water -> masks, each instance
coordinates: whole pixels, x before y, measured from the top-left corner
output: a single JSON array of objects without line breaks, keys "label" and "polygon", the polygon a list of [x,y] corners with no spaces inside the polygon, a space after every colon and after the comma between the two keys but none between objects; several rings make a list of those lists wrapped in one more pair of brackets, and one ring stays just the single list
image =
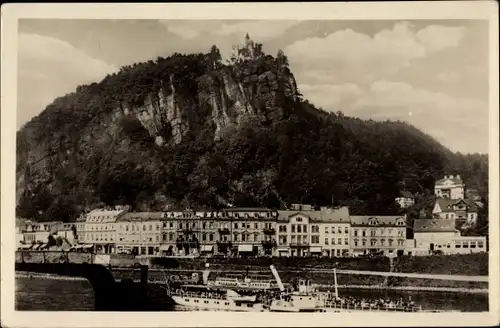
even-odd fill
[{"label": "water", "polygon": [[[28,277],[16,276],[16,310],[39,311],[92,311],[94,307],[94,295],[92,287],[87,280],[63,280],[54,276],[36,276]],[[339,294],[343,296],[350,296],[369,299],[387,298],[395,300],[402,298],[407,300],[409,297],[425,309],[457,310],[467,312],[475,312],[488,311],[488,296],[484,294],[451,293],[435,292],[391,291],[350,289],[339,289]],[[150,284],[151,294],[157,302],[164,303],[163,310],[168,311],[182,311],[187,309],[173,307],[169,305],[163,290],[156,284]]]}]

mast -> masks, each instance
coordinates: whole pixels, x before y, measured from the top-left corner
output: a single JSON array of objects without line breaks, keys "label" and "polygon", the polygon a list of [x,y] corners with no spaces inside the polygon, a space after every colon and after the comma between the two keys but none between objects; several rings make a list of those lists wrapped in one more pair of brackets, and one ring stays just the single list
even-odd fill
[{"label": "mast", "polygon": [[282,293],[285,289],[283,285],[279,275],[274,265],[270,265],[270,267],[271,271],[277,282],[279,288]]},{"label": "mast", "polygon": [[338,292],[337,281],[336,268],[334,268],[334,283],[335,293],[335,297],[338,298]]}]

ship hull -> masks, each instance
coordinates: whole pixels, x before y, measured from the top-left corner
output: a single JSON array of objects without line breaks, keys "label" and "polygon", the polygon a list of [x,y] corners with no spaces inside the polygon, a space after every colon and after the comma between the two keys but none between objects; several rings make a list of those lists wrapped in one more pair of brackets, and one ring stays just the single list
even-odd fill
[{"label": "ship hull", "polygon": [[265,310],[262,304],[258,303],[241,303],[239,304],[230,299],[211,299],[191,297],[172,296],[172,298],[176,304],[185,307],[195,309],[200,309],[218,311],[246,312],[264,312]]}]

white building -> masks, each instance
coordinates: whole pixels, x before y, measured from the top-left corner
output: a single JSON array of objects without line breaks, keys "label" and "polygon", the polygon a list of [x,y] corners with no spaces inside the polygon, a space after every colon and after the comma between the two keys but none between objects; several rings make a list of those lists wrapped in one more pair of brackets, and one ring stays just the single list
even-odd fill
[{"label": "white building", "polygon": [[435,193],[436,197],[440,198],[455,199],[464,199],[465,189],[465,185],[460,176],[461,175],[452,176],[454,175],[448,175],[443,178],[435,182]]},{"label": "white building", "polygon": [[116,249],[118,253],[130,253],[140,255],[160,255],[160,244],[162,243],[164,212],[128,212],[116,220],[116,231],[117,235],[116,242]]},{"label": "white building", "polygon": [[[79,241],[88,244],[94,244],[94,252],[107,253],[115,253],[115,244],[117,239],[116,230],[116,220],[126,213],[129,208],[122,208],[113,210],[101,209],[96,209],[86,214],[83,233],[80,234]],[[77,225],[81,225],[80,221]]]},{"label": "white building", "polygon": [[465,199],[441,199],[436,200],[432,213],[436,216],[442,219],[449,220],[455,223],[455,226],[462,227],[466,227],[473,226],[477,223],[478,211],[477,205],[473,201]]},{"label": "white building", "polygon": [[322,208],[319,212],[319,217],[313,217],[312,222],[311,231],[312,233],[319,228],[319,234],[320,232],[319,240],[323,256],[336,257],[348,256],[350,252],[350,227],[351,225],[348,207],[342,207],[338,209],[332,209]]},{"label": "white building", "polygon": [[409,242],[407,252],[410,255],[430,255],[438,253],[447,254],[464,254],[482,252],[487,250],[485,237],[470,237],[460,236],[460,232],[454,227],[454,222],[450,220],[432,219],[419,219],[414,221],[414,239]]},{"label": "white building", "polygon": [[402,208],[407,208],[415,204],[415,198],[413,194],[407,191],[403,191],[399,194],[401,195],[395,199],[396,203]]},{"label": "white building", "polygon": [[406,216],[351,216],[351,249],[354,255],[366,255],[374,253],[382,253],[387,256],[403,255],[406,244]]},{"label": "white building", "polygon": [[290,210],[282,211],[278,211],[277,228],[277,255],[280,256],[345,256],[349,254],[350,244],[350,229],[349,212],[347,207],[336,209],[322,207],[318,210],[309,205],[294,204]]}]

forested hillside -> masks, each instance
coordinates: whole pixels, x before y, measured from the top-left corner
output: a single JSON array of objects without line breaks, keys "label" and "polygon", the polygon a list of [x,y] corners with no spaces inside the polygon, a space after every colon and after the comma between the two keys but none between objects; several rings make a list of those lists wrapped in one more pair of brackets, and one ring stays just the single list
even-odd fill
[{"label": "forested hillside", "polygon": [[486,155],[464,155],[451,152],[428,135],[403,122],[385,122],[367,121],[345,116],[340,111],[329,113],[317,108],[301,96],[285,55],[281,50],[275,58],[264,53],[261,45],[248,39],[228,63],[223,63],[215,46],[206,54],[175,55],[125,67],[97,83],[78,87],[75,92],[57,99],[19,131],[17,137],[17,215],[42,220],[71,220],[83,210],[104,204],[130,204],[134,210],[163,210],[166,205],[219,208],[231,204],[237,206],[261,206],[280,208],[293,201],[321,205],[349,205],[352,213],[390,214],[399,211],[393,202],[400,190],[408,190],[423,197],[432,195],[434,181],[446,174],[460,174],[469,187],[478,189],[484,198],[488,189],[488,160]]}]

